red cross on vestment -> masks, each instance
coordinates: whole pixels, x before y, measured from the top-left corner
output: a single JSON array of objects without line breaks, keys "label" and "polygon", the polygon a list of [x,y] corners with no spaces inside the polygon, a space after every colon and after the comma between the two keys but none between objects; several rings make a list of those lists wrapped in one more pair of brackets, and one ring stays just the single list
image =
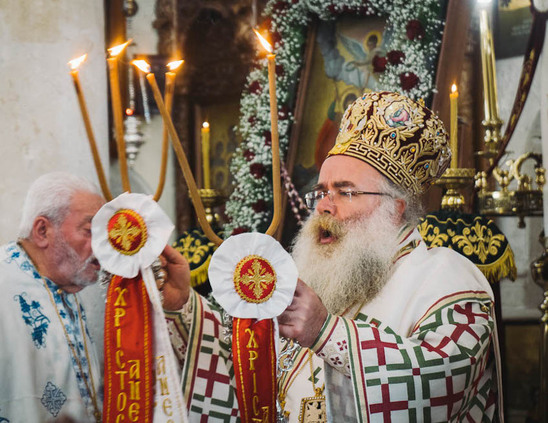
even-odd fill
[{"label": "red cross on vestment", "polygon": [[408,407],[408,401],[405,400],[392,402],[390,400],[389,384],[381,384],[382,402],[377,404],[372,404],[370,407],[370,413],[383,413],[383,422],[391,422],[391,412],[399,410],[406,410]]},{"label": "red cross on vestment", "polygon": [[360,345],[362,349],[371,349],[375,348],[377,350],[378,362],[379,365],[386,365],[385,348],[398,349],[398,345],[395,343],[390,343],[381,341],[379,331],[378,329],[372,327],[371,329],[373,333],[374,340],[366,341],[362,341]]}]

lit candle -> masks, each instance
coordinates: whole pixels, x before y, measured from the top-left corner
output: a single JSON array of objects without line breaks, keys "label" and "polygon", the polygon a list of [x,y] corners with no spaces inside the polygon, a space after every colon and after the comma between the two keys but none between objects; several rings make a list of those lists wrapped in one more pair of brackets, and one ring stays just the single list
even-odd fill
[{"label": "lit candle", "polygon": [[78,67],[85,61],[87,54],[83,55],[70,61],[69,64],[71,68],[71,74],[76,92],[89,143],[97,174],[104,197],[109,201],[113,198],[108,187],[101,161],[98,151],[86,104],[83,92],[80,84]]},{"label": "lit candle", "polygon": [[150,73],[150,66],[145,60],[135,60],[131,63],[147,74],[146,78],[150,85],[157,105],[164,122],[167,126],[168,132],[176,155],[189,190],[190,196],[195,208],[198,220],[206,236],[214,243],[218,246],[222,243],[222,239],[213,231],[206,217],[205,211],[199,194],[198,189],[187,159],[176,131],[171,117],[166,108],[160,91],[153,73]]},{"label": "lit candle", "polygon": [[[167,64],[169,70],[165,75],[165,88],[164,101],[168,114],[171,115],[172,109],[174,89],[175,86],[176,72],[180,66],[184,63],[184,60],[180,60],[176,61],[173,61]],[[169,143],[167,126],[164,121],[162,143],[162,151],[160,173],[159,181],[157,189],[153,199],[157,202],[162,194],[165,183],[165,179],[167,167],[168,147],[168,141]]]},{"label": "lit candle", "polygon": [[111,102],[116,138],[119,165],[120,169],[122,185],[123,190],[129,192],[130,188],[125,148],[123,121],[123,113],[120,90],[118,63],[118,56],[132,40],[130,40],[125,43],[108,49],[110,56],[107,60],[109,68],[109,73],[111,93]]},{"label": "lit candle", "polygon": [[457,168],[458,166],[458,104],[458,93],[456,84],[453,84],[451,88],[450,99],[450,146],[452,154],[451,163],[451,168]]},{"label": "lit candle", "polygon": [[203,122],[201,130],[202,152],[203,171],[204,183],[204,189],[210,189],[210,156],[209,158],[210,150],[210,128],[208,122]]},{"label": "lit candle", "polygon": [[[172,107],[172,103],[176,76],[176,72],[179,68],[184,62],[184,60],[177,60],[179,61],[174,61],[167,64],[169,71],[165,73],[165,78],[166,82],[165,85],[165,89],[164,102],[167,110],[171,115]],[[167,135],[167,129],[164,125],[165,131]]]},{"label": "lit candle", "polygon": [[254,31],[262,45],[267,50],[269,86],[270,105],[271,127],[272,164],[273,194],[274,211],[272,221],[266,232],[269,235],[273,235],[277,230],[281,217],[281,186],[279,146],[278,125],[278,114],[276,92],[275,69],[275,56],[272,47],[264,37],[262,37],[258,31]]}]

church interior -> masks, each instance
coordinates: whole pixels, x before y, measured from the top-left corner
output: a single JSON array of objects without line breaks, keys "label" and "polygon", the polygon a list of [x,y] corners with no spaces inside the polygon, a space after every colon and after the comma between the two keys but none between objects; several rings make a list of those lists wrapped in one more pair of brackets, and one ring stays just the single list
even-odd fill
[{"label": "church interior", "polygon": [[[443,178],[422,197],[428,217],[420,225],[433,245],[450,245],[474,261],[488,277],[497,298],[498,326],[502,350],[505,415],[508,422],[548,422],[548,247],[543,231],[548,221],[548,202],[544,190],[548,151],[548,54],[544,54],[548,2],[544,0],[412,0],[406,2],[371,0],[111,0],[96,2],[75,0],[37,1],[0,1],[2,37],[0,94],[2,139],[0,236],[2,243],[15,239],[25,192],[32,181],[44,173],[60,169],[83,176],[108,189],[112,198],[128,190],[153,195],[176,227],[171,240],[191,261],[194,288],[207,294],[207,259],[215,248],[204,236],[198,221],[205,218],[218,237],[253,231],[265,232],[272,212],[271,148],[279,137],[282,189],[281,225],[274,235],[286,248],[308,213],[302,198],[314,183],[320,166],[334,142],[342,114],[350,102],[369,91],[398,91],[424,103],[440,116],[451,135],[452,163]],[[95,285],[83,294],[95,337],[101,340],[104,288]],[[191,173],[203,204],[202,217],[196,215],[186,171]],[[189,166],[185,171],[170,142],[186,153]],[[149,68],[139,69],[133,61],[144,61]],[[268,40],[264,48],[256,33]]]}]

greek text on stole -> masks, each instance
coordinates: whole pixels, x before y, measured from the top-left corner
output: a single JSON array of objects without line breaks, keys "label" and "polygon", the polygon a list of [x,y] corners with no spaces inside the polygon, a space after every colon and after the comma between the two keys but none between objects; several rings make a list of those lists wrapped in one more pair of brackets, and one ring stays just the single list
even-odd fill
[{"label": "greek text on stole", "polygon": [[116,423],[125,421],[138,422],[141,415],[140,403],[142,391],[141,390],[141,360],[124,360],[124,353],[122,347],[122,321],[126,316],[127,302],[124,297],[127,292],[126,288],[117,287],[116,291],[118,294],[115,304],[114,323],[116,334],[116,348],[115,352],[116,374],[119,378],[120,391],[117,396],[116,403],[117,416]]},{"label": "greek text on stole", "polygon": [[[171,401],[170,395],[166,371],[166,359],[164,355],[156,357],[156,378],[157,398],[158,402],[155,406],[155,411],[161,403],[161,410],[164,414],[164,415],[169,417],[173,416],[172,399]],[[174,423],[173,419],[168,419],[165,423]]]},{"label": "greek text on stole", "polygon": [[260,417],[259,400],[257,389],[257,372],[255,366],[255,362],[259,357],[259,345],[255,338],[255,332],[249,328],[246,328],[244,333],[249,334],[249,339],[246,348],[249,353],[249,370],[251,374],[253,383],[253,394],[252,398],[253,410],[253,414],[252,421],[259,423],[269,421],[269,406],[262,406],[263,415],[262,418]]}]

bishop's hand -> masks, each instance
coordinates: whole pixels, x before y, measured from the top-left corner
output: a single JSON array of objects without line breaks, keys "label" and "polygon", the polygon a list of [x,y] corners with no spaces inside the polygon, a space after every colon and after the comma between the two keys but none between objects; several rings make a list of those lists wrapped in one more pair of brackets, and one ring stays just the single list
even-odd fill
[{"label": "bishop's hand", "polygon": [[327,318],[328,314],[327,310],[318,295],[299,278],[292,302],[278,318],[280,335],[287,338],[295,339],[302,347],[310,347],[318,336],[321,329]]},{"label": "bishop's hand", "polygon": [[188,263],[184,257],[176,250],[167,244],[160,257],[161,264],[167,275],[165,281],[162,285],[161,290],[163,294],[163,309],[173,311],[181,309],[188,301],[190,289],[190,268]]}]

